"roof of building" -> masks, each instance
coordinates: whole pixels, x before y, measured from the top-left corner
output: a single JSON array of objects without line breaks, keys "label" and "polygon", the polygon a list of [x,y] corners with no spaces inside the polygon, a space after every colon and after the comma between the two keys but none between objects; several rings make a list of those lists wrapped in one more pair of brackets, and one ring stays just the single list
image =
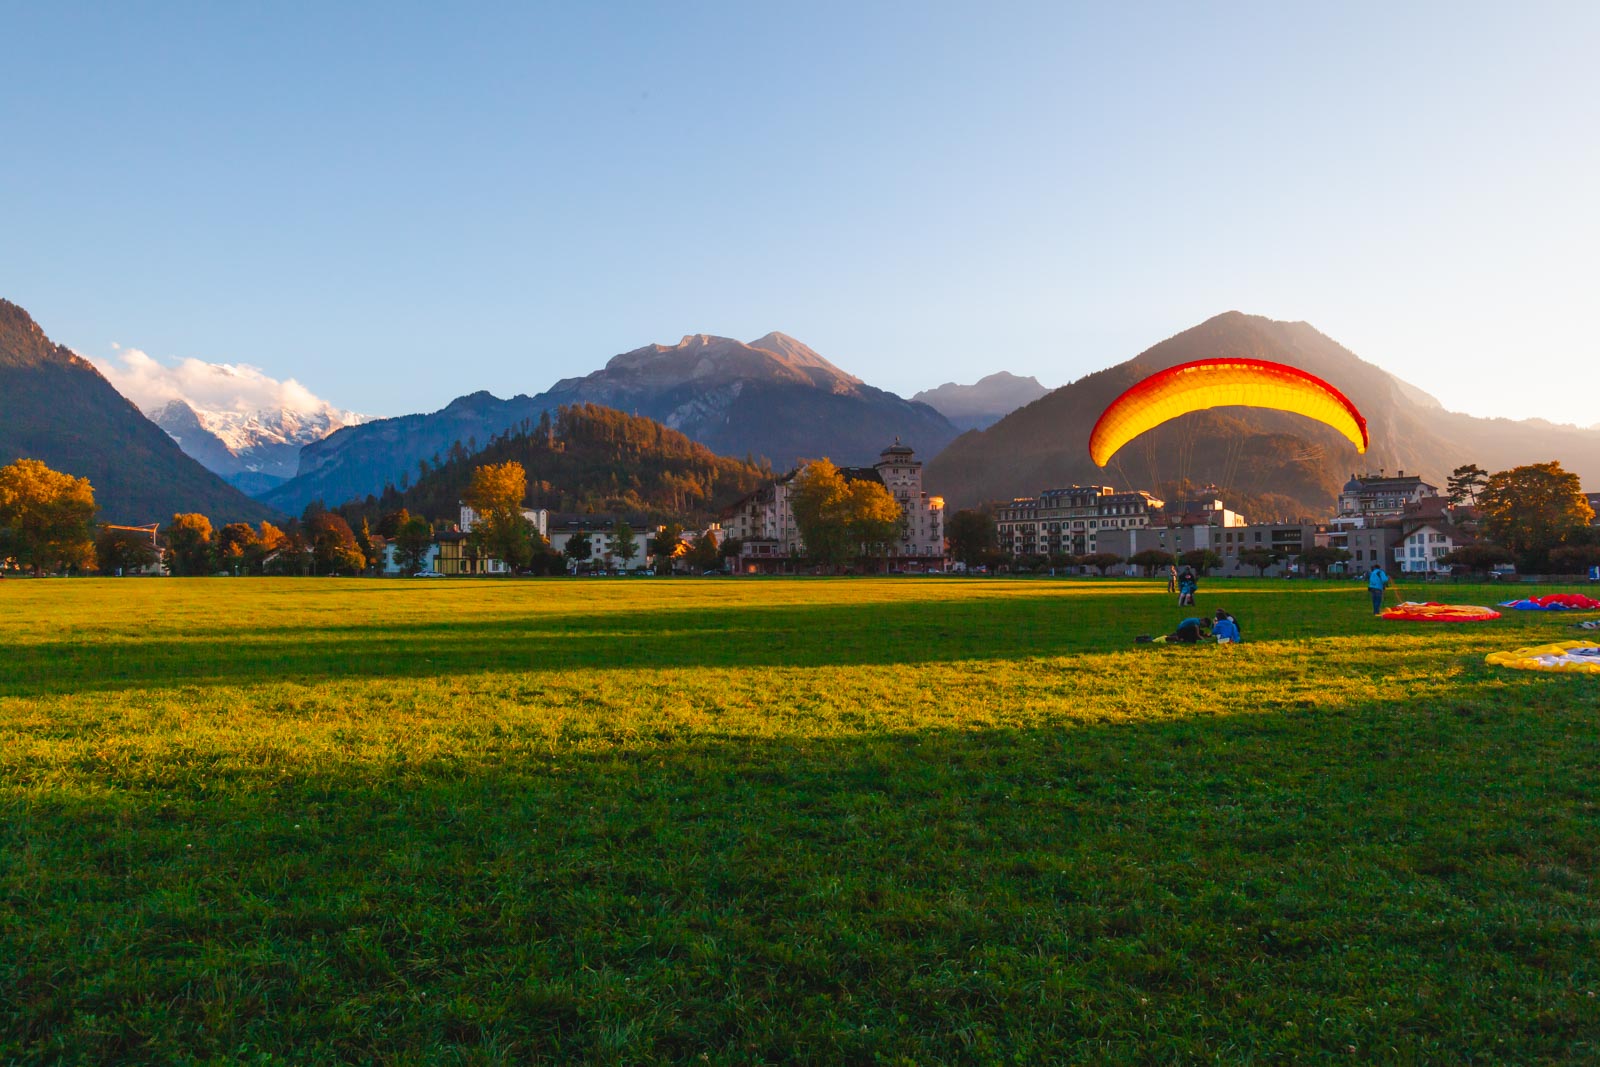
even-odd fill
[{"label": "roof of building", "polygon": [[1343,491],[1347,493],[1362,492],[1381,492],[1416,488],[1421,485],[1433,486],[1418,475],[1406,476],[1402,470],[1391,476],[1381,472],[1362,475],[1351,474],[1350,479],[1345,485]]},{"label": "roof of building", "polygon": [[1458,544],[1473,543],[1476,539],[1475,535],[1461,526],[1446,519],[1435,517],[1420,517],[1413,519],[1409,519],[1400,524],[1398,537],[1402,540],[1423,529],[1433,529],[1444,534],[1453,542]]},{"label": "roof of building", "polygon": [[880,454],[882,456],[892,455],[909,457],[914,455],[914,449],[901,443],[900,439],[896,436],[893,443],[884,449]]}]

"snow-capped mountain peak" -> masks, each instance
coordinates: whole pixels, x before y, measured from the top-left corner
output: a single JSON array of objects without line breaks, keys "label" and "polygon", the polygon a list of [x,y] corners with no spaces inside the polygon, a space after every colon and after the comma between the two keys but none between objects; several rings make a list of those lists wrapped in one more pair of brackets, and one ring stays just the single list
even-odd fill
[{"label": "snow-capped mountain peak", "polygon": [[250,365],[208,362],[191,358],[164,364],[138,349],[118,348],[113,359],[91,361],[114,386],[179,443],[184,452],[249,493],[259,493],[297,474],[300,449],[340,429],[366,421],[362,415],[335,407],[292,378],[279,380]]}]

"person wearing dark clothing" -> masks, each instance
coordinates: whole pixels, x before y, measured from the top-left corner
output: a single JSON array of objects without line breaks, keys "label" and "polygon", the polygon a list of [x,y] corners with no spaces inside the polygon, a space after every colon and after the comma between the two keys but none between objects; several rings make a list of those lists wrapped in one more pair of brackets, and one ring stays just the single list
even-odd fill
[{"label": "person wearing dark clothing", "polygon": [[1198,617],[1190,617],[1181,621],[1174,633],[1156,638],[1153,643],[1196,644],[1205,634],[1209,626],[1208,620]]},{"label": "person wearing dark clothing", "polygon": [[1193,570],[1186,568],[1179,577],[1179,606],[1193,606],[1195,593],[1197,589],[1197,579]]}]

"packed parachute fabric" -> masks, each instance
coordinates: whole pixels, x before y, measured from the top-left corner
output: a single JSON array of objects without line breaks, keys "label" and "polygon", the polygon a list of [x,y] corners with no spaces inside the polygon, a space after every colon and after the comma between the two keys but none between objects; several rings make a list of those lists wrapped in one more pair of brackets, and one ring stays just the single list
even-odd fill
[{"label": "packed parachute fabric", "polygon": [[1561,642],[1489,654],[1485,660],[1490,664],[1517,669],[1580,673],[1600,674],[1600,645],[1587,641],[1574,642]]},{"label": "packed parachute fabric", "polygon": [[1500,606],[1520,610],[1566,611],[1571,610],[1585,611],[1600,610],[1600,601],[1582,594],[1564,593],[1557,593],[1517,600],[1503,602]]},{"label": "packed parachute fabric", "polygon": [[1501,613],[1490,608],[1469,605],[1443,604],[1432,602],[1405,602],[1382,612],[1382,618],[1391,620],[1410,621],[1459,622],[1484,621],[1501,618]]},{"label": "packed parachute fabric", "polygon": [[1185,413],[1217,407],[1240,406],[1268,408],[1301,414],[1334,427],[1364,453],[1368,445],[1367,422],[1348,398],[1328,382],[1291,366],[1268,361],[1243,358],[1213,358],[1183,364],[1155,373],[1129,388],[1103,411],[1090,436],[1090,454],[1094,463],[1103,468],[1124,444],[1141,434]]}]

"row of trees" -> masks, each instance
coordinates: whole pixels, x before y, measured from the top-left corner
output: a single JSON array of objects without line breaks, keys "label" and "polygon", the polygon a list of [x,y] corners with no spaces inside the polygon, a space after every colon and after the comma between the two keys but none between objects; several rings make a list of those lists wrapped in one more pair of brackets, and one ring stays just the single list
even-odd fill
[{"label": "row of trees", "polygon": [[[478,514],[468,538],[476,555],[505,562],[513,571],[546,574],[585,569],[598,563],[593,537],[586,531],[569,536],[562,553],[556,553],[537,527],[522,514],[528,491],[526,471],[518,461],[476,466],[462,500]],[[683,544],[683,529],[678,523],[667,523],[654,536],[643,540],[630,524],[619,520],[610,532],[606,563],[627,568],[642,550],[660,560],[683,560],[685,565],[710,569],[719,563],[720,547],[714,534],[704,533],[692,546]],[[408,573],[420,566],[421,555],[414,555],[411,542],[401,546],[403,572]],[[419,545],[421,553],[426,553],[426,542]]]}]

